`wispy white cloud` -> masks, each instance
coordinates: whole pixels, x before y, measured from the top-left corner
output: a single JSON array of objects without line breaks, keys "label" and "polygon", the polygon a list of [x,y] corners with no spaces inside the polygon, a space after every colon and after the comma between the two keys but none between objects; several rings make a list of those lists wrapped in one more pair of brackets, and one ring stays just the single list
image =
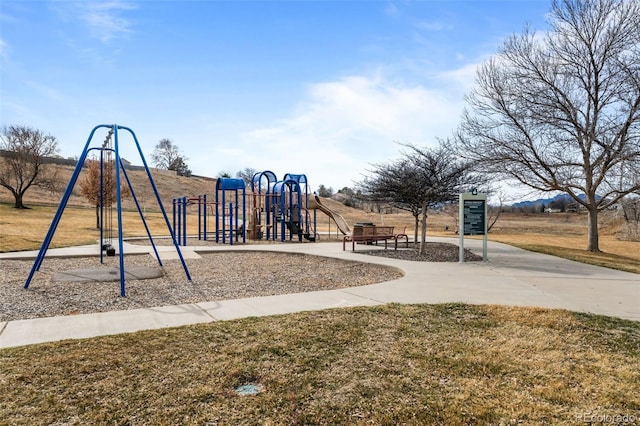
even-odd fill
[{"label": "wispy white cloud", "polygon": [[83,20],[90,29],[93,36],[99,39],[103,42],[107,42],[114,38],[120,37],[128,34],[132,32],[132,25],[131,21],[122,16],[122,12],[133,10],[137,8],[133,3],[115,0],[106,2],[87,2],[81,16]]},{"label": "wispy white cloud", "polygon": [[52,87],[41,82],[31,80],[28,80],[23,83],[32,90],[37,96],[45,99],[49,101],[60,101],[64,100],[64,96],[60,92],[60,91]]},{"label": "wispy white cloud", "polygon": [[[440,75],[437,89],[418,85],[405,85],[379,73],[368,76],[348,76],[335,81],[321,82],[311,85],[302,100],[293,109],[290,116],[277,121],[274,125],[255,129],[236,135],[236,142],[230,150],[228,146],[211,147],[208,155],[191,156],[195,168],[200,168],[199,161],[206,162],[206,166],[233,172],[242,168],[270,169],[279,174],[290,173],[306,173],[312,185],[324,184],[335,187],[352,186],[375,163],[382,163],[400,155],[401,148],[394,141],[419,145],[436,145],[437,139],[449,137],[457,125],[463,106],[463,92],[450,89],[468,78],[474,77],[464,69]],[[210,164],[213,157],[217,159],[215,165]]]},{"label": "wispy white cloud", "polygon": [[418,21],[414,23],[414,28],[421,30],[433,32],[444,31],[452,31],[455,27],[451,24],[440,21]]},{"label": "wispy white cloud", "polygon": [[480,65],[481,61],[478,62],[465,64],[461,67],[456,69],[444,71],[437,75],[438,80],[443,82],[450,87],[455,89],[461,96],[467,93],[473,88],[478,68]]},{"label": "wispy white cloud", "polygon": [[131,20],[126,17],[126,12],[138,9],[136,4],[131,2],[119,0],[110,0],[108,1],[87,1],[77,2],[55,1],[51,3],[53,10],[57,12],[59,17],[65,21],[75,21],[79,22],[88,30],[90,37],[100,40],[103,44],[112,40],[128,36],[133,30],[133,24]]}]

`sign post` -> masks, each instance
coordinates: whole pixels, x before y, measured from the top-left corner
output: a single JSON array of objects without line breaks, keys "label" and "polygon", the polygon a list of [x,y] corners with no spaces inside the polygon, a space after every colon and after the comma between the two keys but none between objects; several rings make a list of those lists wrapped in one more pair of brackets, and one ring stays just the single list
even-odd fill
[{"label": "sign post", "polygon": [[459,199],[459,262],[464,264],[464,235],[483,235],[483,261],[487,262],[487,204],[486,202],[487,198],[486,194],[478,194],[475,190],[472,192],[460,194]]}]

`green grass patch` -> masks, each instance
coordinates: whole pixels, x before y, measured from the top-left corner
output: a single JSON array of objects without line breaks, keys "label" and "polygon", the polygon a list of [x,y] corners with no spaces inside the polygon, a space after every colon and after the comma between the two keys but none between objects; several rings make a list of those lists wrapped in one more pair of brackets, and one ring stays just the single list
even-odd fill
[{"label": "green grass patch", "polygon": [[[444,305],[396,305],[323,311],[223,322],[0,350],[0,423],[13,424],[448,424],[577,424],[579,414],[640,416],[640,323],[557,310],[448,304]],[[246,384],[256,385],[261,392],[254,396],[240,396],[234,389]]]}]

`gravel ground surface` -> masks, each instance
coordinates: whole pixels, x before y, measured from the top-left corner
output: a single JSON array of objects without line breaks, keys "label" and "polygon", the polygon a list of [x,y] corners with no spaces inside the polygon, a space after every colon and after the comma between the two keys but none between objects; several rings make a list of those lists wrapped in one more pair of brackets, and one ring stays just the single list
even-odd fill
[{"label": "gravel ground surface", "polygon": [[[32,260],[0,260],[1,279],[0,284],[0,321],[110,311],[231,299],[353,287],[397,279],[403,275],[399,270],[383,266],[300,254],[257,252],[220,252],[203,254],[201,259],[189,259],[187,263],[193,282],[188,282],[180,262],[176,260],[164,261],[163,278],[126,281],[127,297],[120,297],[119,278],[111,282],[57,282],[52,279],[56,272],[78,269],[118,267],[118,257],[106,257],[104,265],[100,265],[98,258],[45,258],[39,272],[35,274],[27,290],[22,288],[33,264]],[[458,261],[458,247],[450,244],[430,243],[427,257],[420,257],[415,249],[383,250],[364,250],[360,247],[358,252],[417,261]],[[136,255],[125,258],[125,265],[157,267],[155,259],[148,255]],[[469,252],[467,260],[482,260]]]},{"label": "gravel ground surface", "polygon": [[[358,249],[358,253],[412,261],[443,262],[459,262],[459,248],[457,245],[445,243],[426,243],[425,253],[422,255],[419,254],[418,247],[412,247],[412,242],[409,249],[387,250],[362,250]],[[482,257],[466,249],[465,248],[464,258],[466,262],[475,261],[482,261]]]}]

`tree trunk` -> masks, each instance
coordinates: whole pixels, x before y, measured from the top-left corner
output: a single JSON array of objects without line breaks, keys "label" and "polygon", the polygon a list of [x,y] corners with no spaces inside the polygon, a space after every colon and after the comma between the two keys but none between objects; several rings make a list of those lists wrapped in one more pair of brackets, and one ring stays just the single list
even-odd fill
[{"label": "tree trunk", "polygon": [[23,194],[15,191],[13,191],[14,199],[15,197],[15,202],[14,207],[17,209],[25,209],[26,207],[23,203]]},{"label": "tree trunk", "polygon": [[593,252],[600,252],[599,245],[598,215],[598,209],[594,205],[590,205],[588,209],[588,246],[587,250]]},{"label": "tree trunk", "polygon": [[414,228],[414,248],[416,243],[417,244],[419,240],[418,239],[419,220],[419,213],[414,216],[415,221]]},{"label": "tree trunk", "polygon": [[421,227],[421,235],[419,253],[420,255],[424,255],[426,251],[426,243],[427,221],[427,206],[426,201],[422,204]]},{"label": "tree trunk", "polygon": [[96,228],[99,229],[100,229],[100,206],[98,205],[96,205]]}]

